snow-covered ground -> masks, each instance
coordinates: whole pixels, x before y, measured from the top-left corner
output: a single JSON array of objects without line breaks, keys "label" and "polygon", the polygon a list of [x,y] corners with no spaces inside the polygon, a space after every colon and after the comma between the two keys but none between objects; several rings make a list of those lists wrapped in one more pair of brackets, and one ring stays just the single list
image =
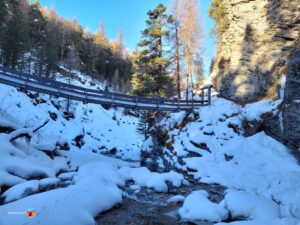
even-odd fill
[{"label": "snow-covered ground", "polygon": [[[0,158],[0,225],[28,225],[32,224],[55,225],[77,224],[82,225],[95,225],[94,218],[100,213],[109,209],[122,202],[122,198],[128,195],[121,190],[129,180],[133,190],[139,191],[142,187],[152,189],[158,192],[167,192],[170,186],[177,187],[189,184],[184,175],[172,170],[165,173],[150,172],[147,168],[139,166],[140,149],[151,152],[152,138],[147,139],[143,144],[142,138],[137,132],[138,118],[124,113],[122,109],[105,109],[98,105],[71,102],[70,111],[74,117],[65,113],[68,101],[44,95],[28,95],[13,88],[0,84],[0,141],[1,145]],[[212,105],[200,109],[189,115],[184,112],[172,113],[160,122],[159,126],[168,133],[169,139],[163,150],[164,154],[163,159],[158,159],[160,167],[164,167],[163,160],[169,162],[174,168],[186,172],[202,183],[219,184],[227,188],[224,199],[220,202],[216,202],[211,199],[208,192],[201,190],[194,191],[186,196],[175,194],[167,202],[182,204],[178,212],[182,220],[204,220],[219,224],[248,225],[300,225],[300,168],[286,147],[262,132],[249,137],[243,137],[241,123],[245,119],[251,120],[258,119],[263,112],[275,112],[281,100],[276,101],[266,100],[241,107],[227,100],[213,96]],[[78,74],[83,83],[77,80],[71,80],[72,84],[103,89],[103,84],[97,83],[82,75]],[[25,215],[28,210],[35,210],[36,215],[33,219]],[[12,128],[6,134],[2,128]],[[99,153],[109,153],[113,158]],[[237,221],[224,223],[225,219]],[[62,77],[58,80],[69,82]],[[45,121],[46,125],[38,129]]]},{"label": "snow-covered ground", "polygon": [[[236,220],[244,220],[233,224],[272,224],[293,225],[300,224],[300,167],[287,148],[283,145],[262,132],[249,137],[243,137],[241,124],[243,120],[259,120],[260,115],[265,112],[271,112],[276,113],[276,108],[281,100],[276,101],[266,100],[242,107],[227,100],[215,96],[212,100],[212,105],[201,109],[187,117],[184,112],[174,113],[159,123],[160,129],[168,132],[169,140],[166,141],[167,145],[163,149],[163,160],[159,158],[157,164],[164,167],[163,161],[167,162],[173,166],[192,175],[202,183],[223,185],[228,188],[224,200],[218,204],[207,201],[207,193],[195,192],[188,196],[179,212],[181,218],[189,220],[206,220],[218,223],[228,216]],[[152,140],[150,137],[143,145],[143,150],[151,152]],[[184,126],[184,120],[189,122]]]},{"label": "snow-covered ground", "polygon": [[71,101],[70,108],[70,112],[74,115],[74,119],[68,119],[64,114],[67,110],[67,99],[59,99],[40,94],[38,98],[34,99],[29,98],[25,93],[19,92],[14,88],[0,84],[0,120],[11,122],[18,127],[26,127],[30,128],[38,125],[52,116],[49,123],[33,136],[32,140],[32,144],[39,146],[47,146],[52,145],[58,139],[65,139],[73,148],[75,143],[74,139],[78,136],[83,135],[82,150],[86,151],[103,152],[108,152],[112,150],[116,151],[117,157],[134,160],[138,160],[140,147],[142,138],[136,131],[138,118],[130,115],[124,115],[124,109],[115,109],[105,110],[102,106],[93,104],[84,104],[80,102]]},{"label": "snow-covered ground", "polygon": [[[14,88],[0,84],[0,126],[4,129],[10,128],[7,133],[0,133],[1,150],[0,155],[0,185],[1,189],[0,202],[0,225],[42,224],[46,225],[87,224],[95,224],[94,217],[100,213],[111,208],[122,201],[123,192],[121,189],[127,180],[132,180],[137,189],[145,186],[164,193],[168,190],[167,181],[177,187],[187,183],[183,176],[173,171],[163,174],[150,172],[147,168],[139,167],[140,149],[142,138],[137,132],[137,126],[138,118],[130,115],[125,115],[123,109],[111,109],[107,110],[98,105],[89,104],[85,105],[79,102],[70,102],[70,112],[75,116],[70,118],[65,114],[67,103],[65,99],[59,99],[45,95],[28,95]],[[28,210],[35,210],[36,218],[30,218],[25,215]],[[120,160],[99,154],[109,152]],[[49,120],[47,124],[37,131],[34,130]],[[76,84],[76,80],[72,80],[71,84]],[[18,137],[23,133],[25,137]]]}]

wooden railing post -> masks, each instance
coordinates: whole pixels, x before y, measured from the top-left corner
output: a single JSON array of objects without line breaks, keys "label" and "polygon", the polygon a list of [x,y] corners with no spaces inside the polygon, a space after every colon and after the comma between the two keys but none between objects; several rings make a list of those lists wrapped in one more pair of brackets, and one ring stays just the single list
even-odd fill
[{"label": "wooden railing post", "polygon": [[211,105],[211,86],[209,86],[208,89],[208,105]]},{"label": "wooden railing post", "polygon": [[112,98],[112,107],[114,107],[114,97],[115,99],[114,93],[111,98]]},{"label": "wooden railing post", "polygon": [[88,100],[87,89],[84,90],[85,95],[85,99],[87,105],[88,104]]},{"label": "wooden railing post", "polygon": [[138,108],[138,97],[136,95],[135,102],[135,108]]},{"label": "wooden railing post", "polygon": [[204,89],[201,89],[201,105],[204,105]]}]

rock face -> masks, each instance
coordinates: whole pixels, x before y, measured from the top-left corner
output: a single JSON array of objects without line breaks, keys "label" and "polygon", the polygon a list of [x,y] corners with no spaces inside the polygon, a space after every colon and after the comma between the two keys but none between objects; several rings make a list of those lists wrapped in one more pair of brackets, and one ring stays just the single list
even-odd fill
[{"label": "rock face", "polygon": [[[212,73],[214,85],[224,97],[234,100],[240,103],[246,103],[259,100],[265,98],[282,98],[283,102],[280,106],[277,114],[267,113],[262,116],[259,126],[250,126],[262,130],[263,130],[276,139],[294,148],[300,148],[300,43],[299,39],[300,29],[300,0],[287,1],[283,0],[223,0],[224,9],[227,25],[218,38],[218,50]],[[286,82],[284,94],[280,84],[284,77],[286,77]],[[255,131],[249,130],[249,135]]]},{"label": "rock face", "polygon": [[300,25],[300,0],[294,0],[290,1],[284,0],[223,0],[225,14],[228,24],[223,33],[219,34],[218,47],[218,51],[212,74],[214,85],[220,92],[223,96],[237,101],[242,103],[251,102],[266,97],[276,97],[277,89],[277,83],[288,63],[288,57],[294,46],[296,41],[299,37]]},{"label": "rock face", "polygon": [[289,144],[300,148],[300,41],[296,47],[289,61],[288,65],[288,69],[286,74],[287,78],[285,89],[283,106],[282,107],[282,113],[283,117],[282,119],[283,125],[283,129],[282,131],[284,140]]}]

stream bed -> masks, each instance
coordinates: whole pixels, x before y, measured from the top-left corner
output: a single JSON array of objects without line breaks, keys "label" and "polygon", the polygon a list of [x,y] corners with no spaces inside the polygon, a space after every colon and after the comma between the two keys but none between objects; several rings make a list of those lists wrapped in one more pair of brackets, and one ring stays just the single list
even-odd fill
[{"label": "stream bed", "polygon": [[183,202],[167,202],[173,196],[180,195],[187,196],[192,192],[198,190],[206,190],[210,195],[209,199],[214,202],[218,203],[223,199],[224,187],[217,185],[212,185],[204,184],[194,181],[190,181],[190,186],[183,186],[179,188],[170,188],[168,193],[160,193],[144,188],[137,190],[130,188],[130,184],[129,182],[123,190],[125,196],[121,204],[108,211],[99,214],[95,219],[97,224],[106,225],[173,225],[177,224],[184,225],[212,225],[213,223],[205,221],[181,221],[177,211],[182,207]]}]

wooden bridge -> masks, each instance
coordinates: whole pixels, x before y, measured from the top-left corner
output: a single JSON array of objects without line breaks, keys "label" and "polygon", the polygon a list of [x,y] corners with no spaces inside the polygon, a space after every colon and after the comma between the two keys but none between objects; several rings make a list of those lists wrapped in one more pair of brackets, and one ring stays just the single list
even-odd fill
[{"label": "wooden bridge", "polygon": [[211,101],[211,87],[206,87],[201,90],[200,100],[187,101],[181,100],[163,99],[159,97],[155,98],[137,96],[133,96],[85,88],[74,85],[53,80],[39,76],[31,75],[8,68],[0,66],[0,83],[19,88],[24,88],[28,90],[73,100],[89,103],[99,104],[109,106],[128,108],[142,110],[180,111],[189,110],[200,107],[210,105]]}]

